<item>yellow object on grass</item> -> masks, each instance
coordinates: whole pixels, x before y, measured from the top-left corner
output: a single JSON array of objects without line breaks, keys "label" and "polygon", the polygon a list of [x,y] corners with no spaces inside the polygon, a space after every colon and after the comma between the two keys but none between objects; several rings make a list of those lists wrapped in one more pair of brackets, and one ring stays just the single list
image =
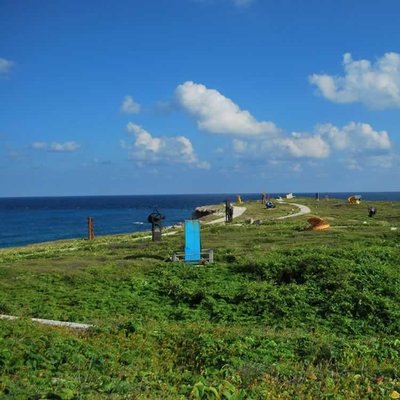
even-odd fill
[{"label": "yellow object on grass", "polygon": [[350,204],[360,204],[361,200],[361,196],[357,196],[353,195],[349,197],[347,198],[349,199],[347,199]]},{"label": "yellow object on grass", "polygon": [[313,218],[309,218],[308,221],[310,223],[310,227],[307,229],[314,230],[321,230],[328,229],[330,226],[330,224],[329,224],[321,218],[317,217],[311,217]]}]

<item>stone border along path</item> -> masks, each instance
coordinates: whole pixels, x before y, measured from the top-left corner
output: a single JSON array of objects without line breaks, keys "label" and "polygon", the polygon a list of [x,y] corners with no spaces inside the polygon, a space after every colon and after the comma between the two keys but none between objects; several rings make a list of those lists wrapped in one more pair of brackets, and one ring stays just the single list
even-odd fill
[{"label": "stone border along path", "polygon": [[[86,330],[91,328],[94,326],[91,324],[86,324],[78,323],[63,321],[50,320],[46,319],[34,318],[30,318],[32,322],[37,322],[43,324],[53,326],[74,329]],[[13,316],[0,314],[0,319],[12,320],[16,320],[21,318],[19,317]]]},{"label": "stone border along path", "polygon": [[298,207],[300,210],[299,212],[285,216],[275,218],[277,219],[284,219],[299,216],[310,213],[311,211],[312,210],[308,207],[307,206],[295,203],[291,203],[278,200],[279,203],[282,204],[290,204]]}]

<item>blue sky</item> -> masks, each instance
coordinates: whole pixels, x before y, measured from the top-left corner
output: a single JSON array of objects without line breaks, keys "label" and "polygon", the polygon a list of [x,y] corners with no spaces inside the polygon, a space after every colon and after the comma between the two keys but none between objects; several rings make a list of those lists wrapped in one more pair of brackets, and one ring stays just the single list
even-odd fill
[{"label": "blue sky", "polygon": [[210,0],[86,1],[26,1],[0,0],[0,196],[17,196],[251,192],[398,191],[400,179],[400,30],[398,21],[400,2],[395,0]]}]

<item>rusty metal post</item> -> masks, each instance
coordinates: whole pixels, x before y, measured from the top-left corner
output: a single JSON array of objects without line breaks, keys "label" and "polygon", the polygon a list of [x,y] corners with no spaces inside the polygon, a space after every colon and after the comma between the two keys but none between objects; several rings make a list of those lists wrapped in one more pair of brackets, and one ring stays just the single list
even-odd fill
[{"label": "rusty metal post", "polygon": [[155,211],[148,216],[148,222],[152,224],[152,241],[161,241],[162,233],[162,222],[165,218],[156,208]]},{"label": "rusty metal post", "polygon": [[94,238],[94,225],[92,216],[87,218],[88,232],[88,240],[93,240]]},{"label": "rusty metal post", "polygon": [[161,241],[162,235],[162,231],[160,226],[158,227],[159,229],[158,231],[155,225],[152,229],[152,240],[153,242],[157,241]]}]

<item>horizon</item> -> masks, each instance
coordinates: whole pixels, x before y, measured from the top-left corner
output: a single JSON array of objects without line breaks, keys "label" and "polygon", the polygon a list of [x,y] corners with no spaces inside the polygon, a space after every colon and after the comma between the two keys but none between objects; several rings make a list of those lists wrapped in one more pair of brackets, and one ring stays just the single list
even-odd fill
[{"label": "horizon", "polygon": [[[166,196],[207,196],[232,195],[236,196],[238,195],[242,196],[249,195],[262,195],[263,191],[256,191],[254,192],[225,192],[203,193],[179,193],[173,194],[164,193],[152,194],[148,193],[144,194],[122,194],[100,195],[70,195],[60,196],[56,195],[52,196],[0,196],[0,200],[3,199],[43,198],[79,198],[102,197],[133,197]],[[382,193],[400,193],[400,191],[386,190],[388,191],[365,191],[362,190],[358,191],[328,191],[296,192],[281,191],[265,192],[268,195],[277,195],[293,193],[294,197],[305,195],[315,195],[317,192],[319,195],[338,194],[352,194],[356,195],[360,193],[366,194],[369,193],[373,194]],[[247,199],[241,199],[245,201]]]},{"label": "horizon", "polygon": [[[124,0],[111,5],[104,1],[26,3],[23,7],[11,0],[4,0],[0,6],[0,172],[0,198],[31,197],[73,197],[149,195],[258,193],[258,188],[287,188],[273,193],[302,193],[395,192],[400,190],[400,141],[398,115],[400,104],[400,30],[397,19],[400,12],[400,3],[395,0],[353,0],[278,2],[255,0],[152,0],[146,3]],[[365,188],[355,192],[352,187]]]}]

